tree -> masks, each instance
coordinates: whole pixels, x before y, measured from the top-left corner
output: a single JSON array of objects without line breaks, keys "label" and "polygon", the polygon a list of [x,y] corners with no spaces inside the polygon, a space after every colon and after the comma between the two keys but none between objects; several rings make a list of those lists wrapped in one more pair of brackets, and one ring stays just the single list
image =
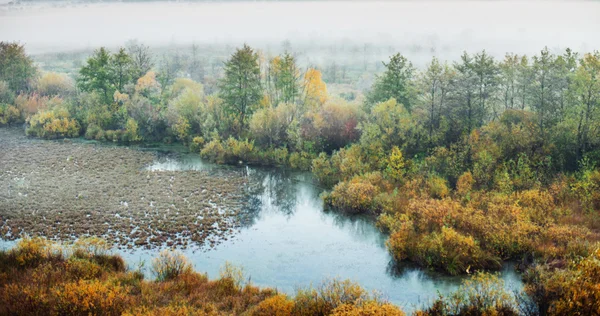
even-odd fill
[{"label": "tree", "polygon": [[412,104],[412,81],[414,70],[413,66],[405,57],[398,53],[390,58],[390,62],[382,64],[387,68],[381,76],[378,76],[372,90],[367,96],[367,100],[369,104],[373,105],[377,103],[386,101],[393,98],[405,107],[410,111]]},{"label": "tree", "polygon": [[540,56],[534,56],[533,59],[532,72],[533,76],[532,95],[532,106],[538,116],[538,124],[540,135],[543,140],[545,137],[545,131],[556,109],[555,99],[554,101],[553,91],[555,82],[554,78],[555,74],[555,61],[556,57],[548,51],[547,47],[541,51]]},{"label": "tree", "polygon": [[18,93],[29,89],[30,83],[36,73],[36,69],[31,58],[25,53],[24,46],[17,43],[0,42],[0,81],[5,81],[11,90]]},{"label": "tree", "polygon": [[500,72],[500,85],[502,96],[502,100],[504,104],[504,110],[513,109],[515,106],[517,95],[518,84],[519,62],[519,56],[515,54],[506,54],[503,62],[501,62],[499,66]]},{"label": "tree", "polygon": [[533,77],[533,72],[528,58],[525,55],[521,57],[519,64],[517,68],[517,79],[518,83],[517,90],[517,97],[520,104],[520,109],[525,110],[527,105],[528,99],[531,92],[532,83]]},{"label": "tree", "polygon": [[78,79],[78,85],[81,90],[90,92],[93,91],[98,91],[100,94],[104,103],[109,105],[112,101],[115,90],[111,76],[110,65],[110,58],[111,60],[110,52],[103,47],[95,51],[87,61],[86,65],[82,67],[79,73],[80,75]]},{"label": "tree", "polygon": [[224,68],[225,76],[220,83],[220,96],[224,101],[227,112],[237,120],[237,128],[236,132],[238,136],[242,133],[246,125],[248,118],[252,113],[256,104],[259,102],[263,95],[261,80],[261,74],[258,59],[258,54],[246,44],[242,48],[237,50],[225,64]]},{"label": "tree", "polygon": [[[586,54],[580,61],[580,65],[575,73],[574,82],[575,92],[577,96],[577,108],[578,120],[577,135],[578,151],[579,157],[583,157],[589,148],[590,136],[594,131],[597,133],[600,127],[597,123],[593,124],[600,108],[600,54],[597,50],[594,54]],[[591,129],[595,126],[595,129]]]},{"label": "tree", "polygon": [[418,81],[418,85],[421,91],[420,107],[425,115],[425,124],[428,131],[429,144],[432,145],[434,142],[434,132],[440,125],[442,113],[445,109],[447,99],[450,85],[454,79],[455,73],[447,64],[441,64],[438,59],[434,57],[424,72],[420,74]]},{"label": "tree", "polygon": [[322,79],[321,71],[313,68],[308,68],[304,75],[303,86],[303,92],[304,98],[303,102],[305,107],[311,109],[324,104],[327,100],[328,96],[327,87],[325,83]]},{"label": "tree", "polygon": [[[487,113],[489,113],[489,108],[488,100],[494,93],[497,87],[497,79],[499,70],[492,56],[488,55],[484,49],[483,51],[475,55],[472,65],[473,71],[477,79],[478,91],[479,111],[481,114],[479,117],[479,126],[483,125]],[[495,117],[498,114],[494,110]]]},{"label": "tree", "polygon": [[112,79],[114,87],[119,91],[122,92],[125,84],[132,82],[133,78],[133,61],[129,55],[126,52],[124,48],[120,48],[119,52],[115,54],[111,57],[110,64],[110,75]]},{"label": "tree", "polygon": [[282,56],[277,56],[270,61],[267,73],[267,88],[269,91],[271,102],[276,105],[280,103],[295,103],[296,99],[299,94],[299,88],[300,72],[296,64],[295,59],[291,54],[286,53]]},{"label": "tree", "polygon": [[473,59],[468,53],[464,52],[459,63],[455,61],[454,66],[457,72],[457,78],[454,82],[453,88],[454,92],[454,109],[455,125],[464,132],[469,133],[473,130],[486,114],[481,112],[482,108],[479,108],[476,103],[477,95],[479,91],[479,79],[474,70]]},{"label": "tree", "polygon": [[38,79],[36,88],[39,93],[43,95],[49,96],[62,95],[67,95],[74,90],[73,81],[68,77],[66,75],[52,72],[49,72],[44,74]]},{"label": "tree", "polygon": [[143,76],[151,70],[154,65],[152,55],[148,46],[142,44],[135,41],[130,41],[127,45],[127,53],[131,56],[132,61],[133,77],[134,81]]},{"label": "tree", "polygon": [[125,85],[133,82],[132,67],[132,60],[122,47],[119,52],[113,55],[105,48],[101,47],[88,59],[86,65],[81,68],[78,80],[78,85],[81,90],[90,92],[95,91],[99,92],[105,104],[112,104],[115,91],[122,91]]}]

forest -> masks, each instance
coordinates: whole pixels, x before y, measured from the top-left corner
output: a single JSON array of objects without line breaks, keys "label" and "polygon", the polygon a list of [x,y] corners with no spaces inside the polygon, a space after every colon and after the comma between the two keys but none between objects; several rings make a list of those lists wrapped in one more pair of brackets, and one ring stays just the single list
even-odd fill
[{"label": "forest", "polygon": [[[600,52],[556,52],[546,48],[531,56],[508,53],[500,60],[485,52],[466,52],[450,61],[433,58],[425,67],[418,68],[399,52],[381,63],[379,72],[367,89],[340,88],[337,69],[300,65],[291,49],[273,57],[245,44],[235,49],[222,65],[212,66],[197,56],[197,47],[184,60],[177,55],[158,60],[149,47],[135,41],[113,51],[100,46],[72,74],[42,71],[19,43],[1,42],[0,47],[0,126],[23,127],[26,136],[45,139],[81,138],[125,145],[140,143],[180,143],[204,159],[220,164],[282,167],[309,171],[326,191],[321,197],[331,211],[372,217],[387,237],[386,246],[393,259],[450,275],[476,275],[459,293],[438,299],[417,315],[600,315],[600,114]],[[40,294],[62,314],[61,308],[77,300],[57,274],[97,281],[85,285],[87,291],[106,291],[120,303],[101,301],[112,309],[106,314],[164,314],[168,311],[151,304],[160,291],[179,298],[183,303],[169,313],[175,315],[247,312],[254,315],[401,315],[401,310],[367,295],[358,285],[335,280],[317,289],[306,289],[292,298],[240,284],[228,269],[219,280],[210,281],[180,261],[175,265],[184,270],[164,277],[164,283],[149,283],[106,255],[75,248],[70,258],[40,240],[24,240],[18,248],[0,253],[0,274],[8,277],[0,283],[2,295],[19,295],[20,302],[31,302],[31,281],[57,287]],[[506,261],[516,262],[525,283],[524,292],[514,296],[501,291],[493,274]],[[47,279],[32,281],[29,271],[37,271]],[[228,297],[226,307],[222,301],[206,302],[217,297]],[[138,291],[135,298],[125,296],[126,291]],[[211,308],[192,312],[195,305]],[[60,263],[45,267],[43,260]],[[174,255],[160,254],[167,261]]]}]

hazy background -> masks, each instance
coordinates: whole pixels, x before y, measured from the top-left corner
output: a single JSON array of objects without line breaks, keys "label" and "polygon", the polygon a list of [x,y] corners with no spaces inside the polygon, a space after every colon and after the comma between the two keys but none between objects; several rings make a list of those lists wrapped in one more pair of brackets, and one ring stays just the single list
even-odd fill
[{"label": "hazy background", "polygon": [[383,60],[396,50],[406,55],[418,65],[436,55],[444,59],[456,59],[463,50],[473,52],[485,49],[499,58],[507,52],[534,54],[546,45],[554,52],[568,47],[583,52],[600,48],[600,3],[595,1],[406,1],[354,1],[218,2],[68,3],[53,1],[0,6],[0,40],[21,41],[32,54],[72,50],[86,50],[104,46],[111,48],[125,44],[127,40],[136,39],[151,46],[202,44],[238,46],[245,42],[258,48],[276,50],[286,45],[304,53],[314,59],[324,58],[336,49],[353,51],[363,59]]}]

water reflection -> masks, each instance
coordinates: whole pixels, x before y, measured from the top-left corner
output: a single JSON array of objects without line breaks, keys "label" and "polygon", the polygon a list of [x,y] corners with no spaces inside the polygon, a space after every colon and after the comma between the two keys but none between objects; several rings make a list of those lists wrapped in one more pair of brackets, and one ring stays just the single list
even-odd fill
[{"label": "water reflection", "polygon": [[[314,183],[310,174],[285,169],[238,167],[250,180],[250,202],[245,213],[243,228],[234,238],[219,245],[214,249],[204,252],[188,249],[184,251],[191,259],[199,271],[206,271],[213,277],[217,275],[220,266],[226,261],[242,265],[255,284],[276,287],[280,290],[292,294],[298,286],[317,285],[324,279],[334,277],[347,278],[358,282],[368,290],[375,290],[394,303],[402,306],[408,311],[428,303],[440,293],[444,294],[456,290],[463,277],[451,277],[421,269],[412,264],[395,264],[385,247],[385,237],[374,225],[372,218],[361,216],[350,216],[333,211],[326,211],[319,196],[323,190]],[[220,168],[202,161],[197,155],[183,156],[179,159],[175,156],[158,162],[149,168],[153,170],[205,170],[209,168]],[[507,264],[501,272],[508,288],[521,288],[520,276]],[[153,253],[136,252],[126,255],[135,262],[141,258],[151,259]]]}]

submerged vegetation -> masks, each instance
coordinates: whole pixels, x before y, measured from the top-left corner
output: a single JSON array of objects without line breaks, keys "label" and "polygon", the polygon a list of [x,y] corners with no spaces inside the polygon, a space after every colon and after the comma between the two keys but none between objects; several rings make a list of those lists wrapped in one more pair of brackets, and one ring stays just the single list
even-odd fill
[{"label": "submerged vegetation", "polygon": [[[52,73],[37,74],[32,61],[18,44],[0,43],[0,57],[20,67],[0,66],[0,125],[25,124],[27,135],[49,139],[75,137],[129,144],[137,142],[181,142],[207,160],[228,164],[284,165],[311,171],[316,179],[329,190],[322,196],[327,205],[342,212],[366,214],[377,218],[378,226],[389,235],[386,245],[396,261],[408,260],[421,266],[454,275],[476,273],[475,284],[467,284],[461,293],[436,301],[423,315],[597,314],[600,219],[600,118],[600,52],[578,54],[568,49],[557,55],[546,48],[533,57],[508,54],[500,62],[484,51],[473,54],[465,53],[452,63],[433,58],[425,69],[416,69],[401,53],[392,56],[367,92],[354,87],[335,94],[325,82],[318,66],[302,70],[291,51],[278,56],[266,56],[246,45],[236,50],[216,77],[204,75],[199,60],[192,56],[187,63],[164,57],[159,66],[154,65],[150,48],[139,44],[112,53],[102,47],[90,56],[74,78]],[[350,285],[333,283],[327,286],[344,288],[353,303],[348,306],[314,289],[299,292],[293,300],[252,288],[252,296],[223,309],[217,305],[213,311],[240,313],[254,306],[264,314],[303,315],[313,314],[370,315],[376,309],[394,308],[371,299],[355,303],[364,294]],[[480,271],[498,269],[505,260],[518,261],[525,279],[527,295],[514,297],[499,293],[497,279],[481,277]],[[176,274],[195,275],[177,257],[167,257],[180,265]],[[171,273],[160,268],[158,284],[172,278]],[[184,224],[170,232],[187,231]],[[179,190],[189,189],[184,181]]]}]

